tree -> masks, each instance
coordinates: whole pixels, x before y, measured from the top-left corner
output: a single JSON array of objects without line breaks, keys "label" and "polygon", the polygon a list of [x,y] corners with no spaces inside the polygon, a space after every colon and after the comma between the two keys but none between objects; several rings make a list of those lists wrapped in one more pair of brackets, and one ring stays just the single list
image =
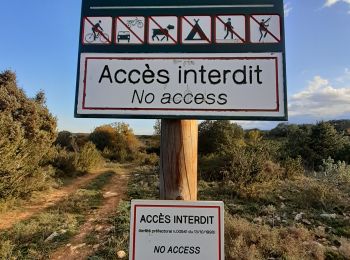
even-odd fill
[{"label": "tree", "polygon": [[221,151],[224,147],[228,147],[238,145],[243,142],[244,132],[242,128],[239,125],[231,123],[230,121],[207,121],[202,122],[199,126],[199,152],[202,154],[206,154],[213,153]]},{"label": "tree", "polygon": [[44,168],[47,162],[47,156],[50,152],[57,135],[56,126],[56,119],[48,110],[45,104],[45,96],[43,92],[39,92],[35,98],[28,98],[25,94],[22,89],[18,88],[16,80],[16,75],[12,72],[6,71],[0,74],[0,198],[11,196],[25,196],[36,190],[42,189],[46,187],[48,182],[51,178],[51,173]]},{"label": "tree", "polygon": [[136,155],[140,147],[140,143],[134,134],[132,129],[130,128],[128,124],[122,123],[113,123],[115,124],[105,125],[96,128],[90,136],[90,139],[96,146],[100,151],[104,152],[104,155],[110,159],[114,160],[118,160],[122,161],[128,159],[133,159]]},{"label": "tree", "polygon": [[159,119],[158,118],[155,122],[154,127],[153,125],[154,131],[154,135],[160,136],[161,134],[161,120]]}]

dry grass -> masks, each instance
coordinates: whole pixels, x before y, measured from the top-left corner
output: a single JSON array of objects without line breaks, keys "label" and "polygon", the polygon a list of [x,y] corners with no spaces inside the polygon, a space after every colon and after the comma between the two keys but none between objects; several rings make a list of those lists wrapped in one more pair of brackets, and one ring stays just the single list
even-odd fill
[{"label": "dry grass", "polygon": [[301,227],[279,228],[272,228],[265,225],[263,226],[251,223],[243,218],[233,217],[227,215],[225,222],[225,252],[227,260],[246,260],[269,259],[293,259],[297,260],[302,259],[323,259],[324,251],[323,246],[313,241],[314,237],[307,229]]}]

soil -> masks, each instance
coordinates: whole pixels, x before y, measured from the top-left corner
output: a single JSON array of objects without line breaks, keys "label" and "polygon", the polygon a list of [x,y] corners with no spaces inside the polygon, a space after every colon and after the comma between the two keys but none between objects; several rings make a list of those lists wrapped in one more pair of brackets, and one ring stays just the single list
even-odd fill
[{"label": "soil", "polygon": [[[58,249],[52,253],[50,259],[55,260],[63,259],[66,260],[72,260],[85,259],[99,249],[99,242],[104,241],[113,227],[109,223],[108,218],[113,215],[125,192],[127,187],[127,182],[129,177],[131,165],[125,165],[122,167],[114,170],[116,174],[112,177],[109,183],[102,190],[104,199],[102,206],[90,213],[87,222],[83,225],[82,225],[77,235],[70,240],[66,245]],[[93,234],[95,239],[97,240],[96,243],[87,243],[87,236]]]},{"label": "soil", "polygon": [[77,178],[70,184],[64,187],[59,189],[55,189],[41,194],[36,198],[35,202],[29,202],[29,204],[19,209],[0,214],[0,230],[10,229],[12,226],[21,221],[28,219],[63,200],[78,189],[86,185],[93,179],[105,172],[106,168],[102,170],[96,171]]}]

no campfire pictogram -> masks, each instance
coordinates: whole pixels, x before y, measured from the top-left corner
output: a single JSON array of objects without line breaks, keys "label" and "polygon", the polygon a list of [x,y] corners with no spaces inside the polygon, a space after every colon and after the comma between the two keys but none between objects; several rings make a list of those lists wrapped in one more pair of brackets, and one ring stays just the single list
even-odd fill
[{"label": "no campfire pictogram", "polygon": [[112,26],[112,17],[85,17],[84,19],[83,36],[82,34],[84,44],[111,44]]},{"label": "no campfire pictogram", "polygon": [[250,35],[252,44],[253,43],[280,43],[281,41],[281,20],[279,15],[251,15],[250,18],[250,29],[251,35]]},{"label": "no campfire pictogram", "polygon": [[177,44],[178,40],[178,18],[175,16],[152,16],[150,17],[149,18],[149,25],[148,40],[149,44]]},{"label": "no campfire pictogram", "polygon": [[145,42],[145,29],[146,27],[145,22],[145,18],[140,16],[124,16],[122,17],[117,17],[116,19],[115,34],[115,40],[116,44],[144,44]]},{"label": "no campfire pictogram", "polygon": [[182,43],[187,44],[207,44],[211,43],[211,38],[212,40],[211,33],[211,17],[209,16],[185,16],[181,17],[181,39]]},{"label": "no campfire pictogram", "polygon": [[218,43],[245,43],[246,41],[246,33],[245,20],[245,16],[241,15],[218,15],[215,19],[215,42]]}]

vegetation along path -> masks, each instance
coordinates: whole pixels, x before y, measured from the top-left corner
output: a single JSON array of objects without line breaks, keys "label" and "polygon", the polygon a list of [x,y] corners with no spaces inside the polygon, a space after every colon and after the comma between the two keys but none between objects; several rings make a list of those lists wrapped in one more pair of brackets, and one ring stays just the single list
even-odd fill
[{"label": "vegetation along path", "polygon": [[75,180],[70,184],[60,189],[56,189],[51,191],[52,192],[42,194],[39,199],[23,208],[7,212],[0,214],[0,230],[9,229],[15,224],[21,221],[28,219],[34,215],[54,205],[74,192],[88,183],[92,180],[106,171],[106,169],[102,169],[86,175],[80,177]]},{"label": "vegetation along path", "polygon": [[115,169],[116,174],[114,174],[107,185],[102,189],[104,201],[102,202],[102,206],[92,212],[85,224],[81,226],[76,236],[72,237],[69,243],[59,248],[51,255],[50,259],[63,259],[67,260],[76,259],[85,259],[100,247],[100,241],[104,241],[108,234],[113,228],[109,223],[109,217],[113,215],[127,188],[127,182],[133,165],[123,165],[122,167]]}]

